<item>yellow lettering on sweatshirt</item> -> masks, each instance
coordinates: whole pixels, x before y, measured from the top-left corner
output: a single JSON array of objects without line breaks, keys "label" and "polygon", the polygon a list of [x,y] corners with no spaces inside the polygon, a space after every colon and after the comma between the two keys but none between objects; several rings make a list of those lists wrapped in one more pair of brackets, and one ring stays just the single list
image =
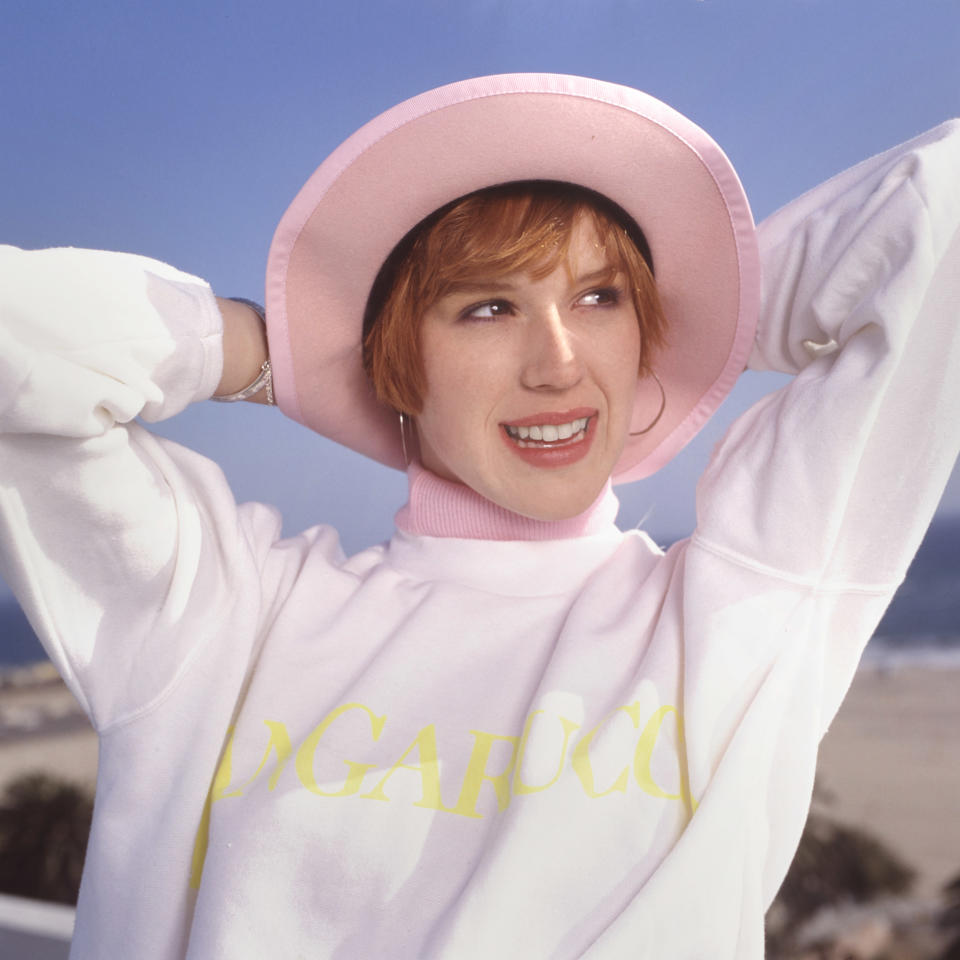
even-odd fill
[{"label": "yellow lettering on sweatshirt", "polygon": [[535,793],[545,790],[554,784],[559,778],[563,772],[569,739],[572,732],[578,729],[579,725],[563,716],[559,716],[563,731],[563,741],[560,751],[556,771],[553,777],[546,783],[535,786],[524,783],[522,777],[523,763],[534,718],[546,711],[537,709],[527,717],[518,747],[512,787],[513,793],[518,795]]},{"label": "yellow lettering on sweatshirt", "polygon": [[[485,782],[493,789],[499,813],[507,809],[513,797],[540,793],[555,785],[564,774],[571,737],[580,726],[568,718],[539,709],[527,715],[520,736],[471,730],[473,741],[455,806],[443,805],[436,723],[425,725],[402,754],[366,793],[359,793],[365,776],[383,764],[343,759],[348,771],[340,789],[322,789],[318,782],[314,765],[321,739],[334,738],[329,752],[336,752],[335,722],[349,711],[360,710],[368,717],[372,743],[379,741],[388,719],[359,702],[349,702],[330,710],[295,750],[284,722],[264,720],[270,735],[258,767],[244,780],[233,785],[235,738],[233,726],[229,731],[202,810],[191,859],[190,886],[199,888],[210,837],[212,805],[220,800],[242,797],[267,768],[272,755],[277,759],[268,779],[268,789],[273,792],[292,755],[298,780],[311,794],[326,798],[358,798],[390,801],[387,790],[390,780],[401,768],[420,776],[420,796],[412,805],[476,820],[484,817],[478,808]],[[690,794],[683,717],[673,705],[662,705],[649,716],[632,748],[628,737],[607,729],[619,713],[627,715],[634,730],[641,730],[641,707],[640,700],[618,707],[582,736],[570,752],[570,765],[587,797],[599,798],[627,791],[631,770],[638,786],[645,794],[664,801],[682,801],[691,815],[698,806]],[[668,716],[673,715],[677,726],[675,752],[679,777],[679,792],[671,792],[655,780],[652,761]],[[603,753],[623,758],[624,765],[604,790],[597,786],[592,753],[601,747],[593,742],[598,737],[607,741]],[[526,783],[523,777],[523,761],[531,750],[537,759],[534,769],[540,778],[553,774],[542,783]],[[498,772],[489,769],[497,742],[510,744],[509,755]],[[546,747],[540,725],[559,721],[562,741],[552,736]],[[545,767],[541,758],[556,751],[556,766]],[[417,762],[406,762],[416,753]]]},{"label": "yellow lettering on sweatshirt", "polygon": [[[516,736],[494,734],[476,730],[470,730],[475,740],[468,763],[457,804],[450,812],[471,818],[483,818],[476,808],[483,782],[488,780],[493,787],[497,798],[498,811],[502,812],[510,804],[510,777],[516,760],[518,741]],[[497,774],[487,773],[487,766],[493,745],[498,741],[509,742],[512,746],[510,758],[504,770]]]},{"label": "yellow lettering on sweatshirt", "polygon": [[[682,715],[673,706],[663,705],[649,719],[638,741],[634,756],[634,775],[639,787],[652,796],[669,800],[682,800],[691,816],[696,811],[697,803],[691,796],[685,758],[686,754],[685,734]],[[666,717],[672,713],[675,717],[676,725],[677,747],[675,753],[680,783],[680,793],[668,793],[656,783],[651,768],[652,756],[658,740],[661,727]]]},{"label": "yellow lettering on sweatshirt", "polygon": [[227,731],[227,738],[209,790],[206,796],[195,838],[194,846],[192,851],[189,884],[192,889],[199,889],[204,864],[209,841],[211,810],[213,799],[223,797],[231,780],[234,727],[230,726]]},{"label": "yellow lettering on sweatshirt", "polygon": [[[384,791],[384,786],[397,770],[401,768],[418,773],[421,779],[422,797],[413,805],[430,809],[447,811],[442,802],[440,788],[440,771],[436,739],[435,724],[429,724],[420,730],[411,744],[391,767],[371,791],[360,796],[362,798],[386,801],[390,799]],[[416,749],[420,762],[416,764],[403,763],[405,759]]]},{"label": "yellow lettering on sweatshirt", "polygon": [[[270,737],[260,764],[251,776],[239,787],[229,793],[225,792],[220,793],[214,790],[213,801],[241,795],[245,789],[253,783],[263,770],[273,751],[277,756],[277,762],[268,782],[268,790],[274,790],[281,774],[292,753],[292,747],[289,735],[284,724],[277,721],[263,720],[270,732]],[[233,741],[231,737],[229,748],[231,754]]]},{"label": "yellow lettering on sweatshirt", "polygon": [[332,723],[343,714],[350,710],[359,709],[365,711],[370,721],[372,737],[375,742],[379,739],[386,721],[386,715],[377,716],[365,705],[355,702],[351,702],[336,708],[326,715],[302,743],[296,754],[295,768],[301,783],[311,792],[317,795],[327,797],[345,797],[357,793],[365,774],[376,767],[376,763],[360,763],[350,760],[344,760],[348,767],[348,774],[341,789],[333,792],[322,790],[315,779],[313,763],[315,752],[320,741]]},{"label": "yellow lettering on sweatshirt", "polygon": [[674,713],[679,719],[679,715],[674,707],[666,705],[659,708],[649,719],[637,743],[634,756],[634,775],[639,786],[651,796],[673,800],[683,799],[680,793],[674,794],[667,793],[655,782],[651,768],[652,757],[664,718],[670,713]]},{"label": "yellow lettering on sweatshirt", "polygon": [[571,762],[584,790],[588,797],[595,798],[606,796],[616,791],[626,792],[629,776],[629,765],[625,766],[609,788],[601,792],[596,789],[593,770],[589,752],[591,744],[597,732],[619,712],[624,712],[630,717],[634,727],[639,728],[639,718],[640,702],[636,701],[631,704],[618,707],[606,718],[585,734],[577,744],[572,755]]}]

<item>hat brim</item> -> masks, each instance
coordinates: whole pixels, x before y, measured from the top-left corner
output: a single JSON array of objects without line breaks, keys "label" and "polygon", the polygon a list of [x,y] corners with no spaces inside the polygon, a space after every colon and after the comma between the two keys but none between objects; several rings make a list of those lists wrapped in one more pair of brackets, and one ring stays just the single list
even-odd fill
[{"label": "hat brim", "polygon": [[[715,142],[690,120],[654,98],[628,87],[562,75],[518,74],[480,78],[444,86],[399,104],[362,127],[323,162],[297,195],[276,229],[268,260],[266,297],[268,336],[277,403],[287,415],[326,436],[390,466],[405,467],[396,414],[377,401],[361,366],[363,316],[372,284],[392,248],[422,219],[452,200],[490,185],[523,180],[555,180],[583,185],[617,202],[642,228],[652,253],[658,290],[667,318],[667,342],[652,361],[667,400],[662,416],[649,432],[630,437],[612,475],[615,483],[639,479],[660,469],[694,436],[720,404],[744,368],[753,341],[759,302],[760,276],[754,225],[748,202],[733,167]],[[639,383],[630,430],[643,431],[661,405],[660,390],[651,378]]]}]

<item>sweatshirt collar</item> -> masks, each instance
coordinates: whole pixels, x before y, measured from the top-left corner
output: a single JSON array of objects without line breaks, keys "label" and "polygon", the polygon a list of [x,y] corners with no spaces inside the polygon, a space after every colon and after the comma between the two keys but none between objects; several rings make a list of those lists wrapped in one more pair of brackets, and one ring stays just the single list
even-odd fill
[{"label": "sweatshirt collar", "polygon": [[385,562],[410,577],[434,584],[453,583],[503,596],[528,598],[566,595],[579,587],[623,545],[626,536],[613,523],[619,504],[609,483],[594,504],[580,516],[556,523],[531,520],[497,506],[464,485],[443,480],[418,465],[409,469],[410,501],[396,514],[397,531],[385,549]]}]

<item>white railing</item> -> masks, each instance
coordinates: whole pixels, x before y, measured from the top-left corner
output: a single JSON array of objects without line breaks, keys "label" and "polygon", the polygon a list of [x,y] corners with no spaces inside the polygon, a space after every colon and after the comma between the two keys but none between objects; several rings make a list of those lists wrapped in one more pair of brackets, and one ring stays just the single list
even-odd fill
[{"label": "white railing", "polygon": [[74,927],[75,909],[67,906],[0,894],[0,956],[5,960],[66,960]]}]

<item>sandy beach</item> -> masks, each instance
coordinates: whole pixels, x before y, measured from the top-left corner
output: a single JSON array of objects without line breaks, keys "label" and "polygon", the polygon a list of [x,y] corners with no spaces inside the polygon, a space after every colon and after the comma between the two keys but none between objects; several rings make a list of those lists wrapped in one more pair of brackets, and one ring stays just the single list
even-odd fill
[{"label": "sandy beach", "polygon": [[[921,896],[935,895],[943,883],[960,871],[960,669],[930,669],[908,666],[886,671],[874,666],[859,670],[849,695],[822,743],[815,808],[836,819],[867,829],[918,872],[916,893]],[[0,787],[14,777],[32,770],[43,770],[92,785],[96,775],[97,741],[77,703],[47,663],[27,670],[0,686]]]},{"label": "sandy beach", "polygon": [[30,772],[41,771],[92,787],[95,783],[98,753],[97,738],[79,704],[63,683],[49,662],[5,672],[0,689],[0,790],[12,779]]},{"label": "sandy beach", "polygon": [[960,668],[934,669],[906,666],[889,671],[873,666],[859,670],[847,698],[822,743],[818,768],[818,791],[826,796],[815,801],[815,807],[836,819],[871,831],[918,873],[916,894],[935,895],[946,881],[960,874]]}]

